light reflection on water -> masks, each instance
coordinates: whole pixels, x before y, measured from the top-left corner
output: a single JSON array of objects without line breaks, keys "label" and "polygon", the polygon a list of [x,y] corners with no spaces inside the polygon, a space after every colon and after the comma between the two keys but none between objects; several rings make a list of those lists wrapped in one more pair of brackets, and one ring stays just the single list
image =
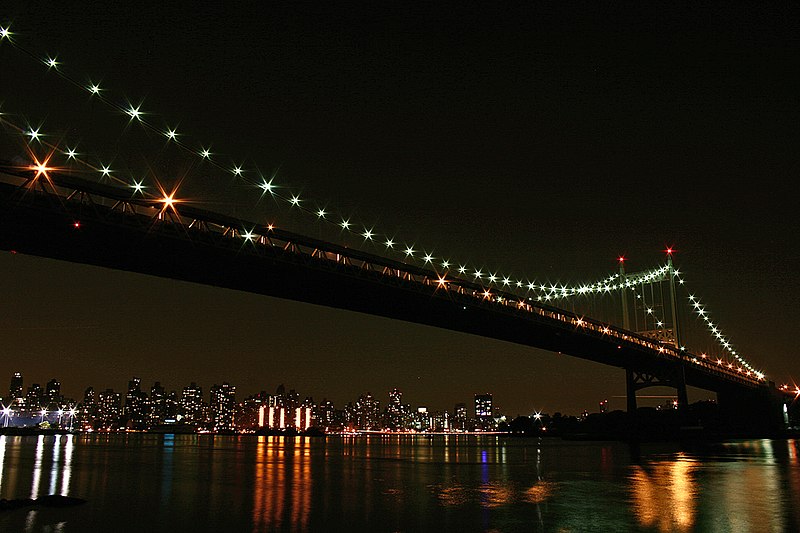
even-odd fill
[{"label": "light reflection on water", "polygon": [[409,531],[443,529],[518,531],[800,531],[800,443],[795,440],[753,440],[682,449],[668,445],[643,446],[635,455],[622,443],[582,443],[483,436],[355,436],[308,439],[297,437],[256,437],[134,434],[130,435],[0,436],[0,499],[59,494],[86,498],[90,503],[76,508],[7,511],[0,514],[0,531],[71,531],[106,530],[113,521],[115,531],[161,530],[226,531],[294,531],[347,529],[381,531]]},{"label": "light reflection on water", "polygon": [[695,460],[686,457],[684,453],[679,453],[673,460],[647,464],[646,466],[632,464],[630,478],[632,509],[642,526],[655,528],[660,531],[691,531],[695,523],[696,504],[698,493],[696,478],[697,474]]}]

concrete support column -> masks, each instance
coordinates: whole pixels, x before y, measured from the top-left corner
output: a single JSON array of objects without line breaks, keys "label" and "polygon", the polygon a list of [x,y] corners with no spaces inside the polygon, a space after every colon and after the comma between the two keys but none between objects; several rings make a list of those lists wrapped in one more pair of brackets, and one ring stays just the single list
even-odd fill
[{"label": "concrete support column", "polygon": [[630,369],[626,369],[627,397],[627,412],[630,414],[634,414],[637,408],[636,391],[634,380],[634,372]]},{"label": "concrete support column", "polygon": [[675,386],[677,390],[678,402],[678,406],[679,410],[686,411],[689,405],[684,366],[681,364],[679,368],[677,369],[675,379]]}]

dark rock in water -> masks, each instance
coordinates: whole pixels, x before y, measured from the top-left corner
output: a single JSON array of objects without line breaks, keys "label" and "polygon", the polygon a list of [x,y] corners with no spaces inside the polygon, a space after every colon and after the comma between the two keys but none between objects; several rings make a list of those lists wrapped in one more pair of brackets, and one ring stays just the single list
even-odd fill
[{"label": "dark rock in water", "polygon": [[78,498],[58,495],[47,495],[36,499],[24,498],[26,499],[11,499],[13,500],[0,499],[0,511],[17,509],[21,508],[34,506],[55,507],[63,507],[80,505],[86,503],[86,500]]},{"label": "dark rock in water", "polygon": [[86,500],[79,498],[56,495],[46,495],[35,500],[35,503],[46,507],[63,507],[80,505],[86,503]]},{"label": "dark rock in water", "polygon": [[34,500],[30,499],[14,499],[10,500],[4,499],[0,499],[0,511],[7,510],[11,510],[34,505]]}]

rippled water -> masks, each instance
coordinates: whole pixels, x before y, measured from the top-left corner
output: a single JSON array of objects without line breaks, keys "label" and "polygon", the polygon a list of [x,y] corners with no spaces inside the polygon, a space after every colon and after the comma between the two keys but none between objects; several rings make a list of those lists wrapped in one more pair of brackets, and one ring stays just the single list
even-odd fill
[{"label": "rippled water", "polygon": [[800,440],[740,441],[684,448],[673,445],[644,445],[635,453],[622,443],[585,443],[486,436],[387,436],[333,437],[306,440],[298,438],[134,434],[71,436],[0,436],[0,498],[25,498],[57,493],[89,500],[82,507],[22,509],[0,512],[0,531],[319,531],[342,530],[367,531],[726,531],[783,532],[800,530]]}]

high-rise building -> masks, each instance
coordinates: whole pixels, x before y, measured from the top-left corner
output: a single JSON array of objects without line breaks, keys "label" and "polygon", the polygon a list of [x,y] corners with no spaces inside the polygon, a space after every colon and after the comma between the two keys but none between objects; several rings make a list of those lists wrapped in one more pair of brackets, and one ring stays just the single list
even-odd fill
[{"label": "high-rise building", "polygon": [[108,389],[99,393],[95,418],[99,429],[116,429],[119,425],[122,414],[122,405],[120,393],[114,392],[113,389]]},{"label": "high-rise building", "polygon": [[427,431],[432,428],[432,418],[426,406],[419,406],[414,414],[413,427],[418,431]]},{"label": "high-rise building", "polygon": [[313,415],[316,406],[315,405],[312,397],[306,397],[300,405],[295,408],[295,418],[294,425],[297,430],[301,431],[305,431],[314,424]]},{"label": "high-rise building", "polygon": [[[314,417],[317,409],[312,397],[307,397],[301,402],[299,393],[292,389],[287,393],[283,383],[277,389],[275,395],[264,397],[258,416],[258,426],[276,429],[295,429],[299,431],[304,431],[314,424]],[[242,427],[237,420],[237,429]]]},{"label": "high-rise building", "polygon": [[384,426],[388,429],[395,430],[403,429],[405,424],[404,415],[404,411],[402,403],[402,392],[395,388],[389,392],[389,401],[386,408],[385,417],[385,422]]},{"label": "high-rise building", "polygon": [[431,430],[438,432],[446,432],[451,430],[451,419],[450,414],[446,411],[437,411],[432,413],[430,418],[431,422]]},{"label": "high-rise building", "polygon": [[468,419],[467,408],[465,403],[457,403],[454,407],[454,412],[452,424],[452,429],[458,431],[463,431],[467,429],[467,423]]},{"label": "high-rise building", "polygon": [[204,423],[203,411],[202,388],[198,386],[195,382],[191,382],[190,385],[184,388],[181,395],[179,413],[182,417],[185,423],[196,427]]},{"label": "high-rise building", "polygon": [[47,404],[48,408],[52,409],[56,409],[60,408],[63,400],[61,393],[61,384],[55,377],[46,384],[45,399],[43,403]]},{"label": "high-rise building", "polygon": [[359,429],[380,429],[380,402],[373,397],[368,391],[366,394],[360,396],[355,405],[355,426]]},{"label": "high-rise building", "polygon": [[43,406],[43,391],[41,387],[38,383],[34,383],[28,387],[25,399],[25,408],[31,413],[40,410]]},{"label": "high-rise building", "polygon": [[125,399],[124,415],[127,421],[127,426],[131,429],[146,429],[147,425],[147,395],[141,389],[141,380],[134,376],[128,383],[128,388]]},{"label": "high-rise building", "polygon": [[11,405],[12,403],[19,407],[24,404],[23,385],[23,376],[18,372],[12,376],[9,389],[9,396],[5,403]]},{"label": "high-rise building", "polygon": [[266,426],[266,419],[269,401],[269,396],[265,391],[261,391],[260,393],[248,396],[246,399],[237,405],[234,419],[237,430],[244,430],[253,429]]},{"label": "high-rise building", "polygon": [[336,411],[333,402],[326,399],[324,399],[319,405],[317,409],[317,418],[319,426],[320,426],[326,430],[329,430],[336,427]]},{"label": "high-rise building", "polygon": [[179,412],[179,402],[177,392],[174,390],[170,390],[166,395],[164,403],[165,404],[164,411],[164,422],[170,424],[176,423]]},{"label": "high-rise building", "polygon": [[81,422],[84,427],[91,427],[94,421],[97,409],[97,399],[93,387],[89,387],[85,390],[83,400],[80,407],[79,413]]},{"label": "high-rise building", "polygon": [[356,407],[352,402],[348,402],[342,411],[341,416],[342,424],[344,428],[348,430],[352,430],[356,429],[356,422],[357,418]]},{"label": "high-rise building", "polygon": [[216,384],[211,388],[210,395],[210,404],[213,423],[213,427],[215,431],[230,431],[234,429],[235,390],[235,387],[226,382],[221,385]]},{"label": "high-rise building", "polygon": [[166,394],[164,387],[157,380],[152,387],[148,401],[148,423],[150,427],[156,426],[164,423],[167,415]]},{"label": "high-rise building", "polygon": [[477,428],[485,430],[490,429],[492,426],[493,419],[492,394],[476,394],[474,398],[475,416]]}]

